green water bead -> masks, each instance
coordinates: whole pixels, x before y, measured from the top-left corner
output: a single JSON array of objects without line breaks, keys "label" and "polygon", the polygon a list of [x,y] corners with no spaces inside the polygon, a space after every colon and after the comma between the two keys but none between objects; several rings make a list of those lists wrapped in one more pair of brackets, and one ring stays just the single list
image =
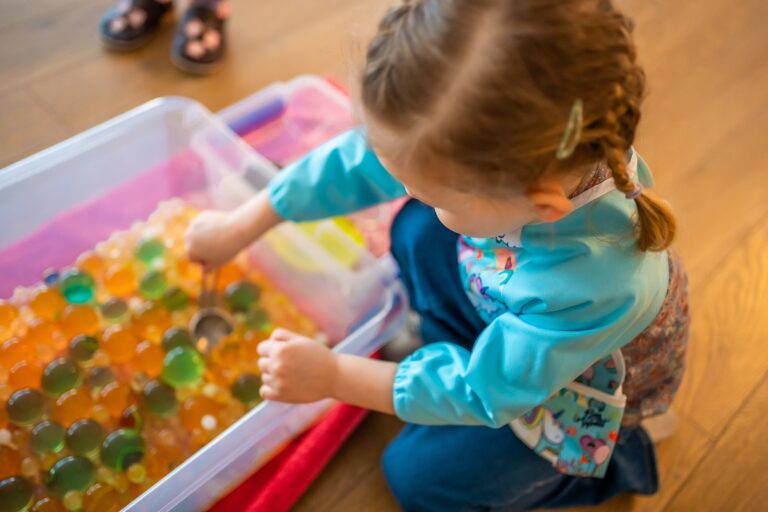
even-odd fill
[{"label": "green water bead", "polygon": [[74,453],[82,455],[87,455],[96,451],[99,447],[104,437],[104,431],[101,425],[97,422],[91,419],[81,419],[72,424],[66,432],[66,446]]},{"label": "green water bead", "polygon": [[74,491],[84,492],[94,483],[95,479],[96,468],[92,462],[86,458],[78,455],[64,457],[57,461],[49,470],[46,484],[51,491],[61,497],[69,491]]},{"label": "green water bead", "polygon": [[32,502],[34,495],[34,486],[27,479],[16,476],[0,480],[0,512],[23,512],[28,510]]},{"label": "green water bead", "polygon": [[179,346],[170,350],[165,356],[163,363],[162,377],[167,382],[175,387],[194,385],[200,381],[205,370],[205,360],[195,348],[188,346]]},{"label": "green water bead", "polygon": [[162,297],[167,288],[168,284],[165,274],[159,270],[154,269],[146,272],[141,279],[139,286],[139,289],[143,297],[154,300]]},{"label": "green water bead", "polygon": [[165,252],[165,246],[161,240],[154,238],[145,238],[140,240],[135,249],[135,255],[137,259],[146,264],[150,264],[155,260],[164,258]]},{"label": "green water bead", "polygon": [[255,330],[263,332],[268,332],[272,330],[273,325],[270,317],[267,311],[262,309],[257,309],[243,314],[243,323],[247,330]]},{"label": "green water bead", "polygon": [[160,302],[170,311],[173,312],[185,309],[189,304],[190,299],[188,293],[179,287],[171,287],[164,292]]},{"label": "green water bead", "polygon": [[60,358],[53,361],[47,365],[43,372],[42,379],[42,388],[51,395],[57,397],[67,391],[76,387],[80,381],[80,375],[77,367],[70,359]]},{"label": "green water bead", "polygon": [[161,341],[161,346],[166,353],[169,352],[175,348],[182,346],[195,347],[195,341],[191,333],[186,329],[178,327],[172,327],[166,330]]},{"label": "green water bead", "polygon": [[62,425],[57,422],[51,421],[44,421],[37,424],[33,429],[30,436],[30,445],[33,451],[39,454],[52,453],[59,453],[64,447],[66,430]]},{"label": "green water bead", "polygon": [[94,353],[98,350],[99,346],[98,340],[92,336],[79,335],[73,338],[70,343],[68,349],[68,356],[75,362],[81,364],[88,363],[93,357]]},{"label": "green water bead", "polygon": [[120,471],[124,471],[133,464],[138,462],[143,458],[145,450],[145,444],[143,439],[137,431],[130,429],[119,429],[110,433],[103,441],[101,447],[100,455],[102,463],[113,470]]},{"label": "green water bead", "polygon": [[66,271],[61,275],[59,283],[59,288],[62,294],[70,303],[81,304],[90,302],[93,298],[96,284],[93,278],[88,274],[79,270],[71,269]]},{"label": "green water bead", "polygon": [[225,299],[230,309],[235,312],[244,312],[253,308],[257,303],[261,294],[259,287],[247,281],[239,281],[228,286],[225,292]]},{"label": "green water bead", "polygon": [[112,324],[116,323],[120,323],[127,319],[129,314],[129,308],[127,303],[125,300],[118,298],[112,298],[101,305],[101,309],[102,317],[110,323]]},{"label": "green water bead", "polygon": [[232,395],[241,402],[247,405],[252,404],[261,400],[259,391],[262,383],[260,377],[251,373],[244,373],[237,378],[232,385],[231,388]]},{"label": "green water bead", "polygon": [[173,415],[177,411],[179,406],[174,389],[166,384],[156,380],[150,380],[144,387],[142,393],[142,402],[145,408],[154,415],[161,417],[167,417]]},{"label": "green water bead", "polygon": [[115,377],[113,371],[108,367],[95,367],[88,370],[87,379],[90,386],[95,389],[101,389],[111,382],[115,381]]},{"label": "green water bead", "polygon": [[30,425],[38,421],[43,414],[45,405],[45,399],[41,393],[33,389],[27,388],[14,392],[8,399],[6,403],[6,409],[8,417],[12,423],[19,426]]}]

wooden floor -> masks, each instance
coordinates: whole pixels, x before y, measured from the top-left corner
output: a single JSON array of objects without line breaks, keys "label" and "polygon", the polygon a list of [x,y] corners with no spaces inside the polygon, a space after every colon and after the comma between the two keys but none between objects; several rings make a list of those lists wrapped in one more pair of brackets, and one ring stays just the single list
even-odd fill
[{"label": "wooden floor", "polygon": [[[675,405],[681,419],[678,434],[658,447],[662,484],[659,494],[650,498],[618,498],[598,510],[669,511],[768,511],[768,444],[761,431],[768,415],[768,35],[768,3],[764,0],[618,0],[636,19],[638,40],[651,89],[637,146],[656,173],[658,190],[675,205],[682,225],[678,243],[690,273],[694,317],[688,374]],[[0,24],[0,166],[10,163],[161,94],[195,97],[215,111],[272,82],[305,73],[333,74],[345,80],[353,71],[365,38],[388,2],[380,0],[233,0],[230,58],[219,74],[208,78],[185,77],[170,66],[167,56],[172,25],[145,49],[131,55],[108,55],[101,50],[94,34],[97,20],[111,0],[4,0]],[[378,470],[378,456],[401,425],[392,418],[372,414],[297,506],[300,511],[381,511],[397,509]]]}]

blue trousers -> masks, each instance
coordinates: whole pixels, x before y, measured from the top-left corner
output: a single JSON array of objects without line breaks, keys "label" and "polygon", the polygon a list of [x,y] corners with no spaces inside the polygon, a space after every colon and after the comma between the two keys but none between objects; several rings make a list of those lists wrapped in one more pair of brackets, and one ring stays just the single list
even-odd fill
[{"label": "blue trousers", "polygon": [[[497,429],[478,426],[428,426],[408,424],[386,450],[382,460],[383,470],[389,486],[401,507],[407,511],[504,511],[567,507],[600,503],[623,492],[654,494],[659,486],[653,443],[642,428],[622,429],[606,475],[603,479],[574,477],[561,474],[521,442],[507,426]],[[412,306],[420,316],[423,342],[451,341],[470,349],[485,325],[466,296],[459,278],[457,259],[457,235],[441,225],[432,208],[411,199],[396,218],[392,227],[392,252],[400,266],[402,278],[410,296]]]}]

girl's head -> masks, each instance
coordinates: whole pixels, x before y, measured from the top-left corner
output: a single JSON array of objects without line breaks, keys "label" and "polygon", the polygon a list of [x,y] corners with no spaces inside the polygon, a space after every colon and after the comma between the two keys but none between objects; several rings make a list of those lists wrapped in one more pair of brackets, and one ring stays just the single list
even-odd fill
[{"label": "girl's head", "polygon": [[[644,87],[644,73],[638,66],[628,20],[612,8],[610,0],[415,0],[391,9],[380,23],[379,31],[369,45],[361,86],[361,100],[372,144],[387,167],[419,199],[435,207],[439,217],[450,228],[463,234],[488,237],[513,230],[527,223],[557,221],[573,209],[567,196],[594,167],[604,161],[610,167],[618,189],[629,194],[635,185],[628,175],[626,155],[634,139]],[[638,247],[642,250],[662,250],[670,244],[676,227],[667,206],[644,192],[636,199],[638,211]],[[578,131],[565,128],[579,103],[582,109]]]}]

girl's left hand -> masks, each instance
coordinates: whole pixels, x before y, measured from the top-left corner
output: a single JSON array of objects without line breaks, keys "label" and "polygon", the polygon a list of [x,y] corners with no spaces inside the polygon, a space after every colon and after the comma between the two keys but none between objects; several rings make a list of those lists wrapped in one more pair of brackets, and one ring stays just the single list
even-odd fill
[{"label": "girl's left hand", "polygon": [[258,347],[259,360],[258,365],[262,373],[261,397],[265,399],[291,403],[300,403],[311,402],[334,396],[338,370],[337,355],[327,347],[319,342],[283,329],[276,329],[267,341],[260,343]]}]

